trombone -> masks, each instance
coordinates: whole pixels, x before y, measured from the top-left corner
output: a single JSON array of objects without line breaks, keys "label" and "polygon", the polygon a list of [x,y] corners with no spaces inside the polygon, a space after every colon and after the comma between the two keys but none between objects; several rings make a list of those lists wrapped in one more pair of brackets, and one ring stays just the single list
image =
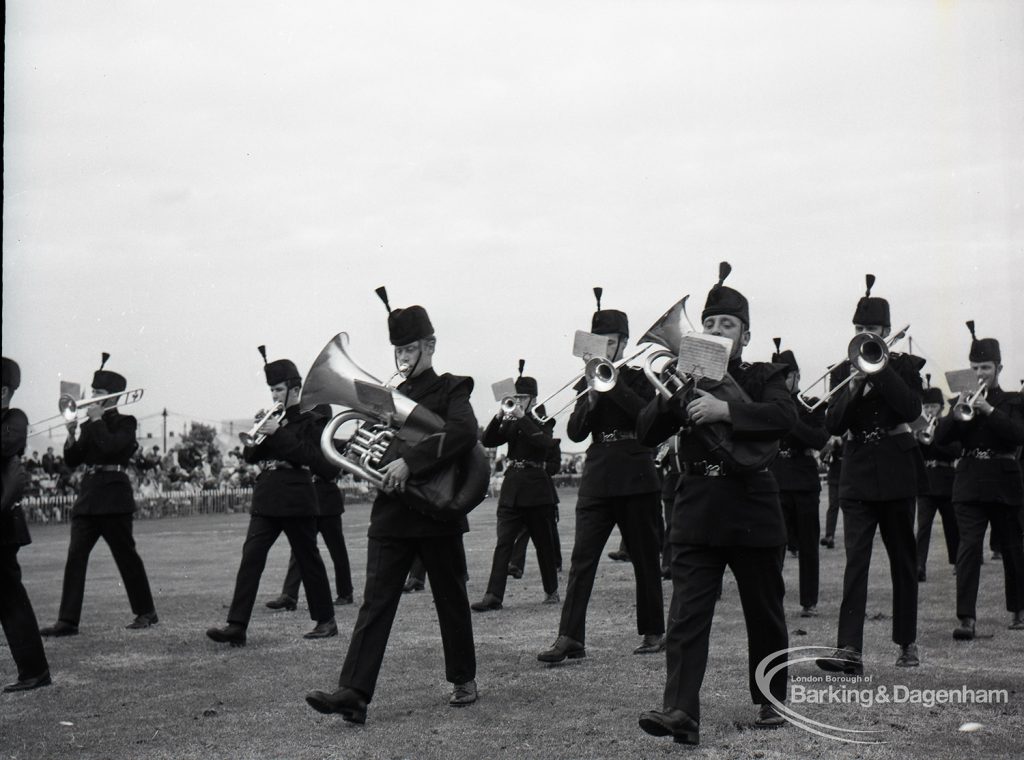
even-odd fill
[{"label": "trombone", "polygon": [[[543,424],[554,419],[571,407],[584,395],[591,390],[602,393],[612,390],[616,384],[620,368],[644,354],[650,346],[642,344],[657,344],[667,349],[677,348],[682,337],[679,317],[685,317],[689,321],[685,308],[689,295],[686,295],[661,316],[643,335],[637,342],[644,346],[629,357],[613,362],[604,357],[592,357],[586,363],[583,372],[574,376],[566,383],[543,400],[534,405],[530,413],[538,423]],[[536,410],[582,379],[586,379],[587,387],[575,395],[564,405],[552,414],[540,414]]]},{"label": "trombone", "polygon": [[59,397],[58,404],[59,414],[69,423],[76,421],[78,412],[84,408],[106,401],[113,398],[124,397],[109,408],[131,404],[137,402],[143,397],[144,389],[139,388],[131,390],[97,396],[88,399],[76,400],[71,394],[63,394]]},{"label": "trombone", "polygon": [[240,433],[239,437],[244,446],[250,447],[258,445],[266,439],[267,434],[259,432],[261,427],[270,420],[279,420],[284,417],[286,410],[283,403],[278,402],[267,412],[258,414],[254,426],[248,431]]},{"label": "trombone", "polygon": [[847,359],[852,366],[850,374],[814,404],[809,404],[804,400],[810,389],[816,386],[828,377],[836,365],[831,367],[805,389],[798,392],[798,398],[807,411],[812,412],[828,401],[857,377],[861,375],[872,375],[882,371],[888,365],[890,350],[895,343],[905,337],[911,325],[907,324],[886,340],[872,333],[860,333],[854,336],[848,345]]},{"label": "trombone", "polygon": [[974,419],[976,412],[975,406],[979,399],[986,398],[988,387],[984,379],[979,379],[977,389],[963,400],[957,402],[952,409],[952,413],[955,419],[961,422],[968,422]]}]

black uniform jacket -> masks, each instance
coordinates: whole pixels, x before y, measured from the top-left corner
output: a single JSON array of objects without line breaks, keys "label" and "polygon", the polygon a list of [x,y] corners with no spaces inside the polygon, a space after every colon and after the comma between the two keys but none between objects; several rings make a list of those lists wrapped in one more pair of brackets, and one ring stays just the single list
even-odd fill
[{"label": "black uniform jacket", "polygon": [[[826,429],[833,435],[846,435],[839,491],[840,499],[872,501],[884,501],[914,497],[926,488],[924,465],[916,440],[906,425],[917,420],[921,413],[922,384],[919,372],[925,361],[913,355],[891,352],[886,368],[868,377],[869,389],[863,384],[855,397],[846,389],[839,391],[829,402],[825,420]],[[832,387],[849,376],[850,362],[844,361],[831,374]],[[864,441],[864,434],[874,439]]]},{"label": "black uniform jacket", "polygon": [[[83,464],[90,466],[101,465],[118,465],[127,467],[138,445],[136,437],[137,422],[134,416],[120,414],[117,408],[106,410],[98,421],[88,420],[83,423],[76,441],[72,444],[70,437],[65,444],[64,453],[65,462],[71,469]],[[126,472],[98,470],[85,475],[82,481],[79,495],[72,509],[72,516],[116,514],[131,514],[136,508],[131,484]]]},{"label": "black uniform jacket", "polygon": [[[319,446],[319,435],[325,423],[309,413],[302,413],[297,404],[287,408],[280,428],[256,446],[245,446],[242,456],[247,463],[260,464],[264,469],[257,478],[254,488],[251,514],[272,517],[305,517],[318,515],[317,501],[311,478],[311,468],[323,459]],[[318,430],[312,429],[319,424]]]},{"label": "black uniform jacket", "polygon": [[[576,442],[584,441],[589,434],[593,440],[586,453],[579,492],[582,497],[610,497],[660,492],[660,483],[654,461],[654,452],[651,446],[643,444],[635,439],[637,416],[654,394],[654,390],[640,369],[625,367],[619,370],[617,382],[611,390],[600,394],[594,408],[590,408],[587,393],[578,399],[567,425],[568,438]],[[602,442],[601,435],[618,433],[627,435],[626,439]],[[576,387],[577,393],[585,387],[585,381],[581,380]]]},{"label": "black uniform jacket", "polygon": [[[679,479],[670,535],[671,543],[719,546],[781,546],[787,539],[776,479],[769,469],[746,473],[735,473],[720,477],[710,477],[685,473],[688,463],[719,461],[685,423],[685,413],[678,399],[667,401],[659,395],[642,410],[637,423],[637,433],[642,443],[653,446],[679,430],[678,452],[684,471]],[[798,418],[785,382],[786,367],[774,364],[730,361],[729,372],[751,399],[751,403],[729,402],[732,433],[738,439],[770,441],[780,439],[792,429]]]},{"label": "black uniform jacket", "polygon": [[0,545],[8,545],[21,546],[29,544],[31,540],[22,508],[17,503],[23,485],[12,480],[21,476],[16,462],[23,455],[26,444],[28,421],[23,411],[16,408],[9,408],[3,411],[2,424],[2,471],[5,479],[3,485],[3,504],[0,508]]},{"label": "black uniform jacket", "polygon": [[344,513],[344,496],[337,483],[340,469],[327,460],[320,447],[320,437],[326,425],[332,416],[331,405],[324,404],[314,407],[310,412],[311,419],[307,429],[317,449],[317,455],[311,467],[318,506],[319,516],[337,516]]},{"label": "black uniform jacket", "polygon": [[[558,473],[561,464],[560,447],[552,435],[554,419],[543,425],[539,424],[529,413],[518,419],[505,420],[502,415],[497,415],[490,421],[481,438],[483,445],[489,447],[508,445],[505,471],[498,504],[503,507],[531,507],[558,504],[558,496],[550,476]],[[516,466],[517,461],[527,463],[526,467]]]},{"label": "black uniform jacket", "polygon": [[924,461],[927,479],[927,487],[921,495],[950,499],[952,495],[955,475],[954,465],[962,449],[959,442],[952,442],[944,444],[937,443],[937,438],[930,444],[919,443],[920,451]]},{"label": "black uniform jacket", "polygon": [[[1024,487],[1017,447],[1024,444],[1024,400],[1019,393],[993,388],[987,392],[987,401],[995,408],[989,416],[976,411],[974,419],[968,422],[959,422],[950,414],[939,420],[936,431],[936,442],[943,443],[958,441],[963,445],[963,455],[957,463],[952,498],[954,502],[987,502],[1020,505],[1024,502]],[[986,450],[991,458],[980,458],[969,455],[976,450]]]},{"label": "black uniform jacket", "polygon": [[[821,486],[817,463],[814,453],[825,445],[829,437],[824,425],[825,409],[823,405],[812,412],[807,410],[800,402],[797,396],[792,396],[798,419],[793,429],[781,439],[779,454],[770,466],[781,491],[820,491]],[[808,404],[813,405],[818,399],[809,399]]]},{"label": "black uniform jacket", "polygon": [[[477,443],[478,424],[469,399],[474,385],[473,378],[448,374],[439,375],[432,368],[400,384],[396,390],[444,419],[444,425],[440,432],[426,437],[414,444],[402,441],[396,436],[383,461],[387,462],[402,457],[410,469],[412,478],[430,473],[437,468],[452,466],[457,460]],[[387,494],[380,490],[373,504],[368,535],[375,538],[412,538],[462,534],[468,530],[468,523],[465,517],[447,522],[433,519],[407,506],[400,493]]]}]

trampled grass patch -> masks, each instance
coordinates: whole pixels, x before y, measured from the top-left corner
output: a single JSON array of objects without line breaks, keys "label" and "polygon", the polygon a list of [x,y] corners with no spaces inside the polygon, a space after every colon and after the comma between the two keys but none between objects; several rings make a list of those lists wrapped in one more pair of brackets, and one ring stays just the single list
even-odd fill
[{"label": "trampled grass patch", "polygon": [[[1024,746],[1024,632],[1007,631],[1001,564],[988,561],[982,572],[978,630],[994,638],[953,642],[955,582],[938,535],[933,539],[928,581],[920,587],[919,640],[923,662],[916,670],[895,669],[896,647],[890,641],[891,594],[888,565],[880,540],[875,544],[866,628],[866,675],[872,680],[847,684],[847,689],[918,689],[921,700],[874,704],[790,704],[806,718],[840,727],[877,731],[884,745],[848,745],[789,726],[771,733],[748,729],[756,713],[747,688],[745,629],[734,582],[728,575],[712,631],[710,660],[702,694],[701,746],[689,749],[643,734],[636,725],[639,712],[660,706],[664,675],[664,657],[631,655],[637,643],[632,572],[630,565],[603,559],[589,609],[586,659],[547,667],[534,658],[555,639],[560,609],[542,604],[543,592],[532,550],[523,580],[510,580],[503,610],[473,615],[481,701],[463,710],[449,709],[439,631],[429,591],[404,596],[365,727],[313,712],[302,699],[308,689],[334,689],[358,606],[338,607],[339,637],[311,642],[300,637],[313,626],[303,599],[296,612],[270,612],[261,603],[279,591],[288,557],[283,536],[271,552],[245,648],[233,649],[207,640],[205,628],[224,623],[248,519],[244,514],[136,522],[136,538],[155,593],[161,624],[147,631],[123,630],[132,617],[111,554],[101,543],[91,559],[80,636],[46,642],[55,685],[24,694],[0,696],[0,758],[303,758],[621,758],[687,756],[706,758],[974,758],[1019,756]],[[786,558],[787,610],[792,646],[834,645],[844,557],[841,549],[821,549],[821,616],[808,619],[798,617],[796,560]],[[55,620],[68,537],[67,525],[36,526],[33,544],[19,553],[26,583],[42,626]],[[484,594],[494,541],[494,500],[488,500],[473,513],[466,541],[472,601]],[[345,515],[345,530],[353,567],[357,604],[362,597],[368,505],[353,505]],[[930,696],[963,688],[1007,691],[1008,702],[989,704],[926,704]],[[561,531],[566,568],[572,544],[574,493],[563,494]],[[821,672],[806,663],[792,668],[793,683],[816,689],[828,688]],[[0,662],[7,681],[14,680],[13,661],[3,647]],[[967,721],[983,724],[976,732],[957,731]],[[663,584],[667,611],[671,585]]]}]

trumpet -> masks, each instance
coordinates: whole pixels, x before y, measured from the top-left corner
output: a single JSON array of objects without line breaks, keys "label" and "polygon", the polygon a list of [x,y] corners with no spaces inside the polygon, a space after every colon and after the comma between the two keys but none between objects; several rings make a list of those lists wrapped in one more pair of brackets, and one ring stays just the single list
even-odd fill
[{"label": "trumpet", "polygon": [[279,420],[284,417],[286,410],[283,403],[277,402],[269,411],[257,415],[256,421],[252,429],[248,431],[240,433],[239,437],[244,446],[250,447],[258,445],[266,439],[266,434],[259,432],[261,427],[270,420]]},{"label": "trumpet", "polygon": [[930,445],[934,442],[936,429],[938,420],[938,415],[925,416],[926,422],[927,420],[925,427],[918,432],[918,440],[925,445]]},{"label": "trumpet", "polygon": [[124,397],[108,408],[127,405],[137,402],[143,397],[144,389],[140,388],[131,390],[108,394],[87,399],[77,400],[70,394],[63,394],[59,397],[58,404],[59,413],[68,423],[76,421],[78,412],[83,409],[114,398]]},{"label": "trumpet", "polygon": [[516,396],[507,396],[502,399],[500,405],[500,411],[503,419],[510,420],[514,418],[514,413],[517,408],[521,408],[522,406],[519,400]]},{"label": "trumpet", "polygon": [[860,333],[854,336],[848,344],[847,359],[852,366],[851,373],[814,404],[809,404],[804,400],[808,395],[808,391],[826,379],[832,371],[832,367],[798,394],[799,401],[807,410],[812,412],[828,401],[851,382],[859,375],[872,375],[882,371],[888,364],[891,347],[905,336],[910,327],[908,323],[887,340],[871,333]]},{"label": "trumpet", "polygon": [[952,414],[957,421],[968,422],[975,418],[976,412],[975,406],[977,401],[987,396],[987,385],[984,380],[979,379],[977,389],[963,400],[956,403],[952,410]]}]

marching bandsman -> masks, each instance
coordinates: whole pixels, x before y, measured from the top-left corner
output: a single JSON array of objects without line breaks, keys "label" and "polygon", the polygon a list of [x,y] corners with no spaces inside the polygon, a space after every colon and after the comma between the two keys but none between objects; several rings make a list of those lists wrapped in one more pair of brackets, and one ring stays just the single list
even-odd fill
[{"label": "marching bandsman", "polygon": [[[829,433],[846,437],[839,494],[843,513],[846,559],[836,650],[832,656],[817,659],[820,669],[860,675],[863,671],[863,633],[867,601],[868,573],[876,529],[880,530],[889,557],[893,587],[893,641],[901,647],[896,666],[907,667],[920,665],[916,643],[918,590],[914,512],[916,496],[922,484],[924,465],[909,424],[921,415],[922,384],[919,372],[925,361],[913,355],[889,352],[883,369],[867,376],[846,359],[832,372],[831,387],[835,388],[853,373],[853,379],[829,399],[825,423]],[[876,277],[866,275],[867,291],[855,309],[853,321],[856,334],[869,333],[881,339],[888,338],[891,328],[888,300],[870,295]]]},{"label": "marching bandsman", "polygon": [[949,564],[955,566],[958,547],[959,532],[951,499],[953,490],[955,461],[959,456],[962,447],[957,441],[944,445],[935,442],[935,433],[945,402],[941,389],[930,386],[930,374],[926,374],[926,384],[923,400],[924,427],[915,432],[925,465],[927,478],[927,488],[917,496],[917,529],[916,540],[919,583],[927,580],[927,563],[933,522],[936,514],[940,514]]},{"label": "marching bandsman", "polygon": [[[567,425],[568,437],[577,442],[593,437],[586,455],[576,506],[575,541],[557,638],[552,647],[537,654],[538,660],[549,663],[584,657],[586,614],[600,556],[612,530],[616,525],[628,545],[634,570],[636,589],[637,631],[643,639],[634,654],[649,654],[663,651],[664,613],[659,564],[660,550],[657,527],[660,520],[659,485],[652,448],[637,441],[635,431],[637,415],[654,392],[640,369],[621,367],[613,388],[602,393],[592,388],[579,396]],[[608,337],[607,359],[614,362],[622,358],[629,332],[627,315],[621,311],[600,309],[601,288],[594,288],[598,308],[593,315],[591,333]],[[584,378],[574,387],[578,393],[585,390],[588,382]]]},{"label": "marching bandsman", "polygon": [[58,637],[78,634],[89,556],[101,536],[108,545],[119,570],[135,619],[126,628],[143,629],[158,623],[158,618],[143,562],[136,550],[133,534],[133,514],[136,507],[131,483],[125,471],[138,445],[136,437],[137,423],[135,416],[119,414],[117,394],[126,390],[128,381],[121,374],[103,369],[110,355],[103,352],[100,368],[94,374],[92,382],[93,397],[110,396],[87,406],[87,419],[83,424],[80,438],[76,437],[77,421],[67,423],[68,436],[64,448],[64,463],[71,469],[85,464],[86,473],[72,511],[70,540],[57,623],[41,630],[41,635]]},{"label": "marching bandsman", "polygon": [[817,616],[819,581],[818,541],[820,528],[819,507],[821,487],[815,453],[825,445],[829,437],[824,425],[825,410],[823,405],[811,412],[807,407],[816,405],[818,398],[806,399],[806,407],[799,396],[800,370],[794,354],[791,350],[781,350],[781,339],[775,337],[776,351],[772,357],[772,362],[786,367],[785,381],[798,415],[797,424],[781,440],[778,454],[770,468],[778,484],[780,501],[788,524],[792,526],[796,544],[799,567],[799,598],[802,618]]},{"label": "marching bandsman", "polygon": [[23,511],[18,502],[24,489],[20,460],[26,445],[28,419],[22,410],[10,407],[12,396],[20,385],[20,367],[14,360],[2,356],[2,499],[0,503],[0,621],[17,668],[18,680],[4,687],[3,692],[17,692],[30,690],[51,684],[50,673],[35,614],[21,578],[21,571],[17,558],[20,547],[29,544],[31,540]]},{"label": "marching bandsman", "polygon": [[277,412],[272,411],[253,434],[255,438],[245,437],[244,461],[262,467],[253,491],[251,515],[226,626],[209,628],[206,633],[210,639],[236,647],[246,645],[249,622],[269,550],[283,532],[288,540],[301,575],[311,618],[317,625],[303,638],[324,639],[338,634],[325,568],[316,544],[318,504],[311,476],[311,467],[322,473],[325,463],[319,447],[319,433],[325,421],[301,412],[298,404],[303,380],[294,363],[286,358],[267,363],[265,346],[257,347],[264,360],[264,372]]},{"label": "marching bandsman", "polygon": [[367,705],[372,699],[405,580],[416,556],[421,558],[427,574],[438,617],[445,658],[446,678],[454,687],[448,704],[453,707],[469,706],[477,700],[475,647],[465,578],[466,566],[463,537],[469,526],[465,517],[443,522],[416,511],[402,497],[410,477],[451,465],[477,444],[478,425],[469,399],[475,382],[469,377],[437,373],[432,365],[437,340],[427,311],[420,305],[391,310],[384,287],[376,289],[388,312],[388,329],[397,367],[405,379],[396,390],[444,420],[443,431],[410,445],[396,436],[383,461],[383,485],[372,505],[368,535],[366,586],[337,688],[334,692],[312,691],[305,696],[308,704],[319,712],[340,714],[346,722],[365,723]]},{"label": "marching bandsman", "polygon": [[[535,378],[521,375],[526,362],[519,360],[519,377],[515,381],[515,406],[509,411],[500,410],[489,423],[482,436],[483,445],[489,447],[508,445],[505,473],[498,500],[497,517],[497,540],[486,592],[482,600],[471,605],[474,611],[501,610],[508,574],[508,566],[518,534],[525,528],[536,547],[546,605],[559,603],[554,541],[555,513],[558,496],[551,478],[559,470],[561,458],[559,446],[552,437],[553,419],[541,424],[531,412],[539,391]],[[537,413],[544,415],[544,409],[540,406]]]},{"label": "marching bandsman", "polygon": [[979,382],[979,390],[973,394],[961,393],[952,412],[937,423],[936,439],[939,444],[959,442],[963,448],[956,467],[952,496],[960,537],[956,561],[958,627],[952,632],[955,639],[967,640],[975,638],[976,609],[985,529],[990,520],[993,532],[1000,537],[1004,571],[1006,607],[1012,616],[1009,629],[1024,630],[1024,555],[1021,525],[1018,518],[1024,499],[1019,451],[1024,442],[1024,400],[1019,393],[1002,389],[999,384],[1002,362],[999,342],[992,338],[976,339],[973,321],[968,321],[972,339],[969,360]]},{"label": "marching bandsman", "polygon": [[[350,564],[342,526],[342,515],[344,511],[344,496],[336,482],[341,470],[329,462],[321,455],[314,460],[311,466],[313,484],[317,500],[317,531],[323,538],[334,565],[337,596],[334,602],[335,607],[354,603]],[[280,596],[266,603],[269,609],[296,610],[301,573],[294,551],[292,551]],[[312,423],[306,427],[318,448],[320,436],[332,413],[329,405],[323,403],[311,410]]]},{"label": "marching bandsman", "polygon": [[[709,446],[706,427],[723,422],[734,441],[762,441],[769,456],[773,444],[790,431],[797,420],[783,365],[743,362],[742,351],[749,342],[750,312],[746,296],[723,284],[732,267],[722,261],[718,283],[709,292],[702,315],[703,333],[731,339],[728,372],[742,390],[727,402],[698,387],[694,393],[667,399],[659,395],[642,410],[637,425],[640,442],[653,446],[676,434],[681,471],[671,523],[673,592],[666,640],[667,672],[662,709],[641,714],[639,727],[655,736],[672,736],[677,743],[699,744],[700,705],[699,696],[707,665],[711,624],[725,568],[730,567],[736,579],[748,633],[749,687],[752,701],[760,706],[755,728],[776,728],[784,722],[755,684],[754,669],[761,660],[789,647],[783,604],[784,586],[782,571],[786,540],[786,530],[775,479],[767,465],[742,470]],[[787,668],[781,668],[770,680],[771,695],[780,702],[787,698]]]}]

